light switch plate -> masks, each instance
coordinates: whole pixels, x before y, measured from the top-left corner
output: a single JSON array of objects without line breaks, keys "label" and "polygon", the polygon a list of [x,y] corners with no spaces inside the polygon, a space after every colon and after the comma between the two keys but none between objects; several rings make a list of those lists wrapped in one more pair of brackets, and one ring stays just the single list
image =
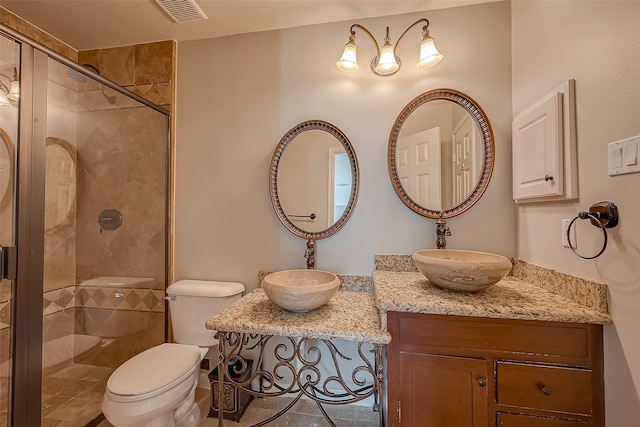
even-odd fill
[{"label": "light switch plate", "polygon": [[640,135],[615,142],[608,143],[608,174],[612,176],[640,172]]}]

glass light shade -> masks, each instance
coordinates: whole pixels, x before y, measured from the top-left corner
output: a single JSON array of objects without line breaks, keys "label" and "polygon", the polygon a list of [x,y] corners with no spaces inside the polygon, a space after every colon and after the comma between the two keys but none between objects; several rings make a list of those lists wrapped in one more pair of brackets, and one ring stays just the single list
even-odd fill
[{"label": "glass light shade", "polygon": [[354,42],[350,40],[345,46],[342,56],[336,64],[337,68],[343,71],[350,72],[354,72],[358,70],[359,66],[357,62],[356,53],[356,46]]},{"label": "glass light shade", "polygon": [[0,106],[9,106],[11,105],[9,100],[8,99],[6,94],[3,89],[4,88],[0,88]]},{"label": "glass light shade", "polygon": [[20,85],[19,81],[15,80],[17,81],[12,81],[10,84],[10,92],[8,93],[7,98],[14,101],[18,101],[20,97]]},{"label": "glass light shade", "polygon": [[425,68],[430,67],[438,63],[442,60],[443,56],[444,55],[440,54],[436,48],[432,37],[425,35],[420,45],[420,55],[419,60],[417,66],[419,68]]},{"label": "glass light shade", "polygon": [[393,74],[400,68],[400,64],[396,60],[396,58],[393,46],[387,41],[383,46],[380,52],[379,58],[377,63],[375,66],[374,71],[379,74],[384,75]]}]

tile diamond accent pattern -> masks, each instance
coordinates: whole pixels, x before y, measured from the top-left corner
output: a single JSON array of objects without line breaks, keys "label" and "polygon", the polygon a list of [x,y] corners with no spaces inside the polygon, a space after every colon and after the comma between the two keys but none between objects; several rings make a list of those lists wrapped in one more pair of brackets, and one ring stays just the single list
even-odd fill
[{"label": "tile diamond accent pattern", "polygon": [[97,289],[92,298],[95,302],[97,307],[103,308],[107,308],[103,305],[105,305],[106,296],[102,289]]},{"label": "tile diamond accent pattern", "polygon": [[141,301],[141,299],[139,295],[135,291],[131,291],[125,298],[125,300],[128,305],[131,309],[135,309],[137,306]]},{"label": "tile diamond accent pattern", "polygon": [[[121,310],[128,310],[148,312],[164,312],[165,308],[164,297],[164,290],[152,289],[127,288],[123,287],[119,288],[99,287],[76,286],[75,297],[75,307],[92,308],[99,308]],[[64,303],[66,307],[69,303],[67,302],[68,296],[66,294],[58,296],[56,300],[58,304]]]},{"label": "tile diamond accent pattern", "polygon": [[158,302],[158,298],[153,292],[149,292],[143,299],[143,301],[146,305],[149,311],[154,307],[155,307]]}]

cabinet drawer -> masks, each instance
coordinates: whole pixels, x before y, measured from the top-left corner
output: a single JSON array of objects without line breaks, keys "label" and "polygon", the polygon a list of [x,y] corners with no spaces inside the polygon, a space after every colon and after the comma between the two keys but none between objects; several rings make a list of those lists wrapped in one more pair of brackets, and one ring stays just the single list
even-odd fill
[{"label": "cabinet drawer", "polygon": [[578,369],[563,367],[527,364],[523,363],[497,362],[497,405],[504,405],[583,415],[592,415],[593,405],[592,372],[587,369]]},{"label": "cabinet drawer", "polygon": [[399,337],[393,337],[400,350],[412,352],[468,355],[473,357],[477,354],[494,354],[498,356],[515,355],[507,357],[540,357],[544,360],[557,360],[570,358],[572,364],[586,364],[591,354],[588,325],[531,321],[525,321],[434,315],[407,313],[395,313],[389,318],[398,320]]},{"label": "cabinet drawer", "polygon": [[548,418],[515,414],[497,413],[497,426],[500,427],[583,427],[586,425],[582,422],[571,420],[566,420],[555,418]]}]

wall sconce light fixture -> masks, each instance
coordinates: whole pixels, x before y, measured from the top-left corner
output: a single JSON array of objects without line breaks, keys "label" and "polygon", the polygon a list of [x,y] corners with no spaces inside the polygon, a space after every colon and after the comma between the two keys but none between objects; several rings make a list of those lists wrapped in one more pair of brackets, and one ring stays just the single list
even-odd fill
[{"label": "wall sconce light fixture", "polygon": [[349,40],[345,46],[342,56],[336,65],[341,71],[353,72],[359,69],[356,56],[355,33],[355,28],[359,29],[369,36],[376,48],[377,54],[373,59],[370,66],[372,71],[377,75],[382,76],[389,76],[394,74],[399,70],[401,63],[400,59],[395,53],[397,47],[402,39],[409,30],[420,23],[424,23],[422,30],[422,40],[420,44],[420,54],[417,66],[419,68],[425,68],[433,66],[442,60],[443,55],[439,53],[435,46],[434,42],[428,31],[429,21],[423,18],[410,25],[401,35],[396,43],[395,48],[391,43],[389,35],[389,27],[386,28],[386,36],[381,49],[371,33],[363,26],[359,24],[353,24],[350,28],[350,35]]},{"label": "wall sconce light fixture", "polygon": [[[5,74],[0,74],[0,106],[11,106],[16,107],[18,103],[20,96],[20,83],[17,79],[17,72],[14,68],[14,78],[9,77]],[[6,80],[6,83],[2,80]]]}]

